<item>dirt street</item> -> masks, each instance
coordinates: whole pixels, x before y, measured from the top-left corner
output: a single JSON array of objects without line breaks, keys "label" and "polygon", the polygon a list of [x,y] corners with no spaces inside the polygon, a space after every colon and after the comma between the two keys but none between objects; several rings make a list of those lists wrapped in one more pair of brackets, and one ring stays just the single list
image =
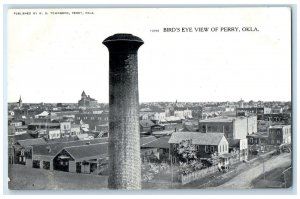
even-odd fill
[{"label": "dirt street", "polygon": [[[253,180],[262,174],[263,174],[263,162],[260,163],[260,164],[243,172],[230,180],[227,182],[217,187],[214,187],[214,189],[218,189],[222,188],[227,189],[237,188],[242,189],[247,189],[252,188],[251,185],[251,181]],[[291,165],[291,154],[289,153],[283,153],[278,156],[272,157],[272,158],[265,161],[265,172],[267,172],[278,167],[285,167]]]}]

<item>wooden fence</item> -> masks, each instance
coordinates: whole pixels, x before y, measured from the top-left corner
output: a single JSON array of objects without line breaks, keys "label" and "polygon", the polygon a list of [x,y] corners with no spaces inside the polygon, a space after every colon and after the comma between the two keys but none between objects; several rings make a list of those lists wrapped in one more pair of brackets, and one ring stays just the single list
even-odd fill
[{"label": "wooden fence", "polygon": [[218,166],[216,165],[214,166],[213,166],[203,169],[187,174],[181,174],[181,176],[180,180],[182,184],[183,185],[193,181],[209,175],[217,171],[218,171]]}]

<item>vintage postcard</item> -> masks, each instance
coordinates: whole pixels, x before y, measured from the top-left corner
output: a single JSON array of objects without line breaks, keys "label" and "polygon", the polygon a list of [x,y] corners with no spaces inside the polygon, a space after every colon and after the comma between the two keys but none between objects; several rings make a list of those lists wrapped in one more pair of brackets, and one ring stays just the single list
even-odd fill
[{"label": "vintage postcard", "polygon": [[292,66],[291,9],[287,7],[228,7],[224,8],[102,8],[8,9],[7,14],[7,82],[8,158],[8,189],[13,190],[100,190],[121,189],[125,190],[218,189],[255,189],[270,188],[285,189],[293,187],[292,141],[292,85],[291,76]]}]

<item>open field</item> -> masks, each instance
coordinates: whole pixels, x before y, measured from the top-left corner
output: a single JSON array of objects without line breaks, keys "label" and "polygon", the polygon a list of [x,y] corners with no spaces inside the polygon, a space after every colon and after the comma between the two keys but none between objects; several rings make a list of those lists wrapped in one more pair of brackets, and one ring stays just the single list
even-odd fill
[{"label": "open field", "polygon": [[103,189],[107,189],[107,176],[94,175],[73,173],[58,171],[53,171],[31,168],[27,168],[22,165],[10,165],[9,172],[10,181],[9,184],[9,189],[16,190],[88,190]]}]

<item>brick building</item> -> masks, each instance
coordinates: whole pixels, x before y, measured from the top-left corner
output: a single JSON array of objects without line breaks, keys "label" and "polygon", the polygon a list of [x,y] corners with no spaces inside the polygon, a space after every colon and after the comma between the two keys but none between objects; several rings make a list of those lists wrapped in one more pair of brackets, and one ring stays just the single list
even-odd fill
[{"label": "brick building", "polygon": [[291,125],[277,125],[269,128],[269,134],[268,139],[270,144],[273,145],[290,144],[291,144]]},{"label": "brick building", "polygon": [[81,113],[75,114],[75,122],[76,124],[80,124],[82,122],[89,125],[89,129],[91,130],[95,130],[95,127],[98,125],[106,124],[107,123],[109,118],[107,117],[109,116],[107,112],[104,112],[100,114],[85,113]]},{"label": "brick building", "polygon": [[78,102],[78,106],[83,107],[96,107],[98,103],[97,100],[96,100],[92,98],[83,91],[81,95],[81,99]]}]

